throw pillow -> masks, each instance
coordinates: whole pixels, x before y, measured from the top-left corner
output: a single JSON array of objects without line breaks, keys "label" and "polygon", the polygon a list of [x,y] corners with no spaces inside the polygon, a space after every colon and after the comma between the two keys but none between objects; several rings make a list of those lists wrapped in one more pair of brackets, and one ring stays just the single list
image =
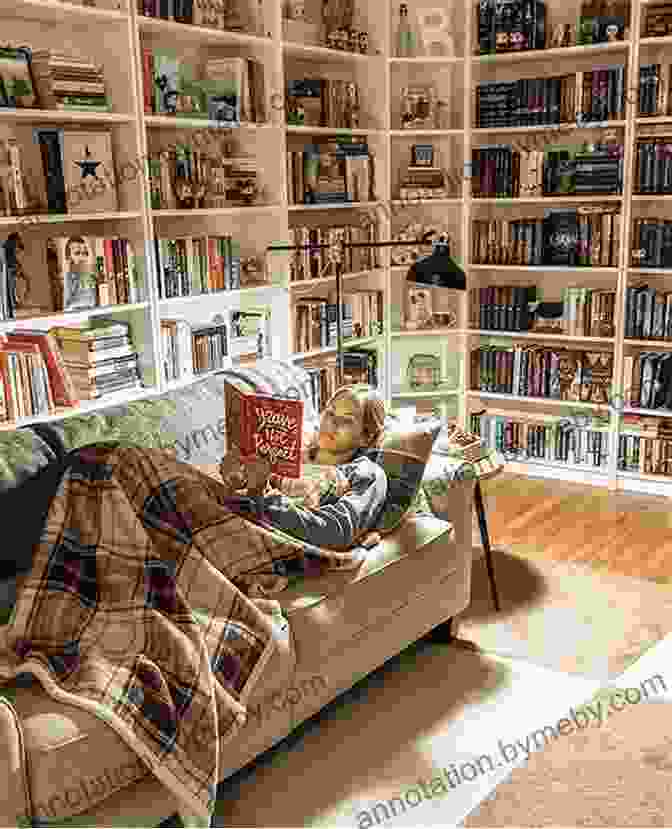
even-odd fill
[{"label": "throw pillow", "polygon": [[432,453],[432,448],[441,427],[441,421],[428,421],[407,429],[398,426],[386,431],[379,447],[362,451],[363,454],[381,465],[386,473],[388,482],[388,496],[375,528],[382,533],[388,533],[395,529],[412,507],[418,492],[421,488],[426,465]]}]

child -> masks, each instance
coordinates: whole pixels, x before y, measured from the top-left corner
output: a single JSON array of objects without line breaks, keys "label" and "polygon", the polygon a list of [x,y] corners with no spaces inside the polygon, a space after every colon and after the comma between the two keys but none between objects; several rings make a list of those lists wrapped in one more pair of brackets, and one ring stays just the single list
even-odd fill
[{"label": "child", "polygon": [[305,465],[303,478],[297,480],[269,474],[268,463],[257,458],[241,458],[235,454],[226,456],[219,467],[222,479],[232,491],[247,486],[247,495],[256,497],[259,508],[275,526],[316,546],[337,549],[348,549],[367,535],[376,522],[387,496],[387,480],[383,469],[364,454],[364,450],[377,447],[384,432],[385,414],[384,402],[371,386],[360,384],[340,388],[328,401],[321,416],[320,427],[315,440],[306,450],[305,457],[310,463]]}]

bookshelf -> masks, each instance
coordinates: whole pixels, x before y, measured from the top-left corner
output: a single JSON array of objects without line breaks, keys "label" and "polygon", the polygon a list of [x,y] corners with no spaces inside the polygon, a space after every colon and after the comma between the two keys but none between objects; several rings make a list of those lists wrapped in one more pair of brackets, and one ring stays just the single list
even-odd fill
[{"label": "bookshelf", "polygon": [[[189,59],[239,55],[264,63],[269,123],[244,125],[229,134],[258,160],[264,202],[253,206],[191,209],[152,209],[149,179],[141,175],[119,184],[119,212],[0,218],[4,234],[20,228],[36,252],[51,233],[110,233],[131,239],[147,291],[143,302],[0,323],[0,330],[78,322],[97,314],[129,320],[140,333],[144,391],[111,395],[57,413],[56,417],[96,410],[121,400],[152,396],[192,381],[166,380],[161,369],[161,319],[181,317],[195,323],[245,307],[269,306],[272,320],[270,354],[280,359],[292,359],[309,367],[334,359],[334,346],[294,354],[296,302],[336,288],[334,275],[290,283],[287,269],[266,286],[169,299],[159,297],[153,239],[204,234],[230,234],[240,241],[243,256],[262,255],[267,244],[290,242],[290,228],[340,224],[375,216],[380,239],[392,239],[410,222],[441,225],[450,231],[453,255],[467,271],[467,293],[432,289],[434,310],[456,312],[457,327],[408,332],[401,327],[406,267],[393,265],[389,249],[379,249],[379,266],[344,274],[343,291],[379,289],[384,295],[383,335],[349,341],[345,344],[377,349],[379,382],[386,399],[394,405],[434,406],[469,430],[473,414],[483,409],[497,417],[520,417],[536,424],[556,422],[578,412],[596,412],[601,418],[598,430],[606,434],[606,463],[598,468],[545,457],[510,462],[515,471],[652,493],[671,494],[672,478],[617,468],[619,440],[633,428],[614,407],[476,390],[470,355],[479,346],[545,345],[610,353],[613,357],[612,395],[623,394],[623,373],[629,356],[648,350],[672,352],[670,341],[624,337],[627,288],[646,280],[660,291],[672,290],[671,269],[633,267],[630,252],[635,218],[671,218],[672,196],[637,194],[635,184],[635,142],[641,135],[672,132],[672,115],[639,117],[635,94],[626,96],[624,116],[599,125],[579,126],[569,121],[557,135],[558,144],[615,139],[624,146],[621,194],[476,198],[472,190],[472,149],[488,143],[545,147],[554,126],[475,127],[476,84],[485,82],[557,77],[590,71],[594,65],[624,65],[628,88],[637,87],[639,65],[672,61],[672,37],[642,37],[646,0],[632,0],[626,41],[490,55],[477,55],[477,21],[472,0],[444,3],[453,13],[454,56],[396,57],[394,45],[399,4],[361,0],[356,5],[357,25],[369,32],[370,49],[365,56],[285,39],[282,3],[263,1],[263,34],[225,31],[139,15],[134,0],[96,0],[96,8],[55,0],[17,0],[3,18],[8,43],[76,49],[103,62],[113,111],[108,113],[0,109],[0,129],[28,130],[37,125],[71,125],[112,130],[115,163],[120,167],[174,142],[188,142],[204,130],[218,131],[216,122],[144,113],[142,65],[143,47],[170,49]],[[611,266],[578,267],[473,262],[473,221],[543,219],[544,209],[590,205],[620,205],[622,230]],[[481,287],[535,285],[543,301],[560,301],[564,287],[615,291],[614,336],[485,330],[474,319],[473,292]],[[292,204],[285,160],[288,149],[343,136],[366,140],[375,155],[375,192],[371,201],[343,204]],[[317,76],[333,80],[356,80],[361,94],[360,126],[350,129],[286,125],[284,111],[286,79]],[[443,165],[459,185],[450,198],[401,201],[396,190],[412,144],[429,142],[439,150]],[[401,88],[433,82],[449,116],[441,129],[401,129]],[[406,378],[407,361],[415,354],[439,355],[442,384],[433,391],[410,390]],[[576,23],[580,0],[548,0],[547,33],[558,23]],[[306,2],[306,15],[318,19],[319,3]],[[659,409],[646,412],[651,422],[672,414]],[[407,2],[411,21],[422,2]],[[32,272],[42,274],[45,265],[36,259]],[[641,413],[640,407],[627,407],[625,413]],[[30,422],[27,418],[2,430]]]}]

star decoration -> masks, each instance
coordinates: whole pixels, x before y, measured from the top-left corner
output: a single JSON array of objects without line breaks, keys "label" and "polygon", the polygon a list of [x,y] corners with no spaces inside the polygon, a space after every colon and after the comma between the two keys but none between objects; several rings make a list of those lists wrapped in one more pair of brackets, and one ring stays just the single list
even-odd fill
[{"label": "star decoration", "polygon": [[102,162],[91,161],[91,154],[88,145],[85,148],[85,154],[86,160],[73,162],[75,165],[80,167],[82,175],[82,180],[88,176],[91,176],[98,179],[96,168],[101,165]]}]

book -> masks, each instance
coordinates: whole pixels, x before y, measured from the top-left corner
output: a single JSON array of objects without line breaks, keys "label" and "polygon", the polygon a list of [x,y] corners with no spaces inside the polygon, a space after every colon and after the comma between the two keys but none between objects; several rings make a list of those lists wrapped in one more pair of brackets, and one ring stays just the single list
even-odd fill
[{"label": "book", "polygon": [[250,393],[244,383],[232,379],[224,382],[226,430],[226,444],[229,451],[235,446],[242,456],[254,456],[268,460],[272,473],[285,477],[300,478],[302,470],[303,400],[278,398],[262,394]]},{"label": "book", "polygon": [[118,212],[119,206],[113,159],[111,131],[76,131],[64,130],[62,136],[63,177],[66,196],[68,213]]},{"label": "book", "polygon": [[66,311],[93,308],[97,306],[97,265],[95,255],[95,240],[91,237],[75,235],[68,237],[56,237],[48,241],[49,254],[47,258],[49,276],[52,287],[52,296],[55,300],[54,310],[58,311],[62,310]]},{"label": "book", "polygon": [[50,385],[52,390],[55,405],[68,407],[76,405],[78,400],[76,391],[60,350],[55,338],[50,332],[31,329],[19,329],[18,331],[10,332],[5,335],[9,344],[21,342],[34,343],[38,345],[46,366]]}]

